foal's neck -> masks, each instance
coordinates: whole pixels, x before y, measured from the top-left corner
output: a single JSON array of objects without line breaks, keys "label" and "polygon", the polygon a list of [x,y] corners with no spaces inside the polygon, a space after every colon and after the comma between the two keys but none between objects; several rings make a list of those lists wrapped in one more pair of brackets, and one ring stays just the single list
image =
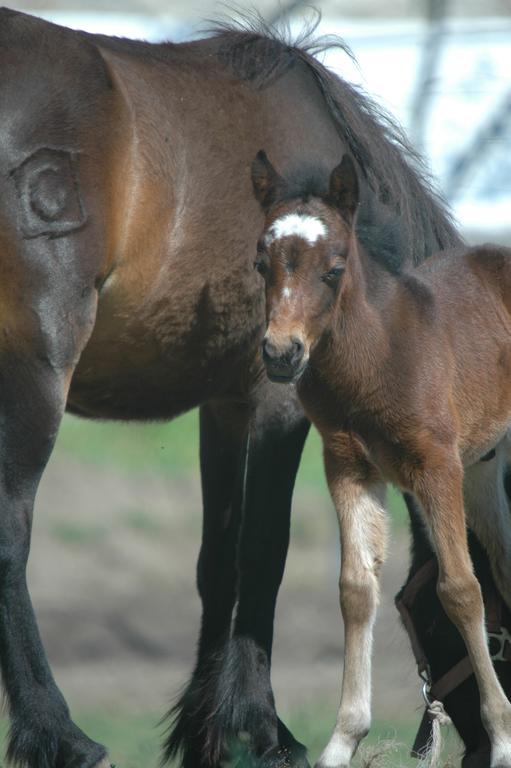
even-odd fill
[{"label": "foal's neck", "polygon": [[392,305],[399,289],[398,280],[380,265],[375,262],[356,242],[347,260],[346,271],[333,314],[328,343],[322,345],[324,353],[318,361],[323,373],[347,398],[367,398],[369,392],[374,393],[379,387],[380,374],[389,351],[389,320],[392,314]]}]

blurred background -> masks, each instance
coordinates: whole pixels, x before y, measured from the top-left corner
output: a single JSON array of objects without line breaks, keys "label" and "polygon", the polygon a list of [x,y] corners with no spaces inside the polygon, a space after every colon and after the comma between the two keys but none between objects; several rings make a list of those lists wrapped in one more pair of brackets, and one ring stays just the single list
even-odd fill
[{"label": "blurred background", "polygon": [[[191,671],[199,622],[199,602],[195,588],[195,565],[200,543],[201,509],[199,480],[197,415],[194,411],[168,425],[130,425],[92,424],[67,416],[37,500],[29,579],[40,626],[58,683],[65,692],[78,723],[96,739],[109,745],[112,761],[120,768],[152,768],[157,765],[160,717]],[[331,50],[324,61],[350,81],[358,83],[402,122],[416,147],[424,153],[468,240],[511,241],[511,0],[395,0],[392,4],[375,0],[316,0],[323,16],[318,32],[340,34],[355,52],[357,66],[344,54]],[[334,514],[324,484],[318,437],[312,434],[307,444],[295,496],[290,554],[277,609],[273,680],[279,711],[296,735],[309,746],[315,760],[333,725],[339,697],[343,641],[337,594],[339,554]],[[403,744],[389,760],[392,767],[416,764],[407,754],[422,710],[419,683],[409,645],[393,605],[393,596],[404,580],[408,563],[408,538],[405,512],[399,498],[391,492],[392,537],[389,560],[384,570],[382,602],[376,633],[374,672],[374,726],[370,740],[394,739]],[[150,40],[184,40],[200,36],[203,21],[225,13],[225,8],[207,0],[119,0],[108,5],[101,0],[33,0],[21,3],[10,1],[9,6],[76,28]],[[297,32],[309,12],[301,0],[238,2],[239,7],[257,7],[269,21],[286,19]],[[458,744],[450,737],[446,750],[457,765]]]}]

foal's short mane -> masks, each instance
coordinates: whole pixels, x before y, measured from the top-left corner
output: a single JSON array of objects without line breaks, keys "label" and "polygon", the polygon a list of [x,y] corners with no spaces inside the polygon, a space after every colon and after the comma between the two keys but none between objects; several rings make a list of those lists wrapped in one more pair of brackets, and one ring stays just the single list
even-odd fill
[{"label": "foal's short mane", "polygon": [[[399,274],[406,258],[408,241],[404,231],[402,217],[387,205],[381,205],[374,195],[366,197],[359,209],[356,219],[356,237],[371,257],[392,274]],[[328,179],[323,168],[304,165],[285,178],[286,186],[278,202],[296,200],[307,204],[312,198],[320,199],[327,204],[331,204],[328,197]],[[306,212],[300,208],[299,213]]]},{"label": "foal's short mane", "polygon": [[[341,139],[356,161],[372,193],[372,209],[362,214],[361,226],[369,240],[381,239],[382,232],[393,232],[392,237],[385,236],[388,246],[383,254],[379,242],[380,258],[391,271],[397,271],[403,262],[409,260],[418,263],[435,251],[459,244],[460,240],[445,202],[434,189],[429,175],[420,157],[407,140],[400,126],[362,91],[331,72],[315,58],[317,54],[337,47],[353,58],[350,48],[340,39],[332,36],[315,38],[314,33],[320,20],[319,14],[296,39],[292,39],[288,27],[276,28],[266,24],[257,12],[214,25],[212,31],[219,43],[218,54],[237,76],[252,81],[255,87],[263,88],[299,62],[304,63],[315,78]],[[388,208],[399,216],[399,227],[392,223]],[[400,238],[395,236],[398,228],[401,232]],[[378,222],[384,226],[381,231]]]}]

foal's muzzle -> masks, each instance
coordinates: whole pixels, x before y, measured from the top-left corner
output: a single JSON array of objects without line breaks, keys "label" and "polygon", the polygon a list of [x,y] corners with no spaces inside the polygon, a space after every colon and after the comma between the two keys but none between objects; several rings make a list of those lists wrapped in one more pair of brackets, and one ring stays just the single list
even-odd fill
[{"label": "foal's muzzle", "polygon": [[284,343],[272,343],[269,338],[265,337],[262,343],[262,355],[268,377],[271,381],[278,382],[289,382],[298,377],[303,370],[304,364],[304,344],[298,337],[291,337]]}]

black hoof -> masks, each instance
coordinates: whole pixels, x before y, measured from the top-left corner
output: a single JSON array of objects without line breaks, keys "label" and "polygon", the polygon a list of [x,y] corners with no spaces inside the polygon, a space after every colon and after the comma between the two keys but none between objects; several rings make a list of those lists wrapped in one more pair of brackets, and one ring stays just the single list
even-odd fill
[{"label": "black hoof", "polygon": [[42,723],[30,727],[25,723],[22,727],[14,721],[11,726],[9,745],[7,755],[9,763],[20,768],[97,768],[106,758],[106,750],[103,746],[92,741],[71,721],[60,727],[51,727]]},{"label": "black hoof", "polygon": [[289,757],[290,765],[294,768],[311,768],[307,758],[307,750],[305,746],[296,740],[292,734],[282,721],[279,718],[278,723],[278,738],[280,747],[284,749]]},{"label": "black hoof", "polygon": [[283,746],[278,746],[269,750],[262,755],[259,761],[259,768],[310,768],[306,755],[305,747],[301,750],[293,749]]},{"label": "black hoof", "polygon": [[[261,754],[254,751],[252,739],[249,734],[238,734],[238,738],[232,741],[221,762],[222,765],[227,765],[231,768],[310,768],[306,755],[306,748],[294,739],[288,730],[283,726],[285,743],[278,744],[268,749]],[[279,727],[279,737],[281,732]]]},{"label": "black hoof", "polygon": [[276,746],[264,753],[259,760],[259,768],[290,768],[293,766],[291,749],[281,746]]}]

